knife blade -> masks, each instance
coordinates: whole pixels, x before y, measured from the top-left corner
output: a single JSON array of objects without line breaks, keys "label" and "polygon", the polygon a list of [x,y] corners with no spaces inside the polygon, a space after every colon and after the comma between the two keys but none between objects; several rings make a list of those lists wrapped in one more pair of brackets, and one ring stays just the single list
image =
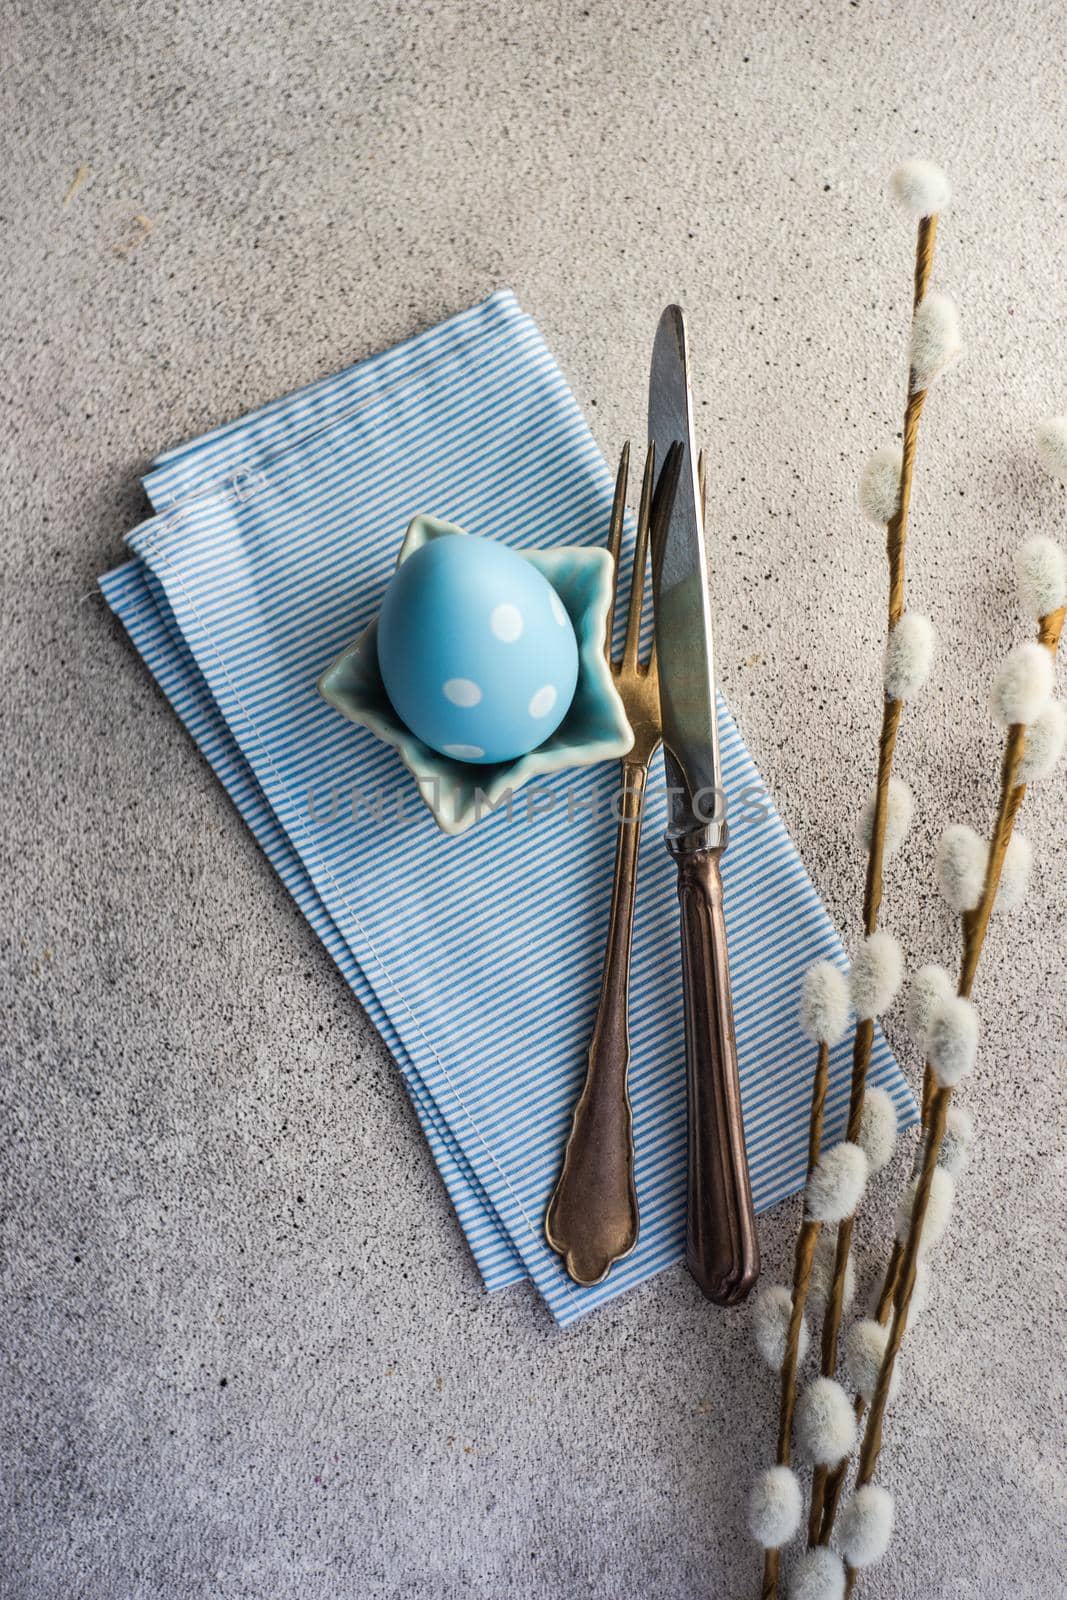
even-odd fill
[{"label": "knife blade", "polygon": [[685,318],[680,307],[671,305],[661,316],[654,344],[649,387],[649,437],[662,461],[673,449],[678,481],[671,509],[652,530],[654,624],[658,659],[664,752],[670,793],[665,844],[676,861],[680,910],[688,1117],[687,1266],[706,1296],[723,1306],[743,1301],[758,1277],[759,1256],[746,1155],[731,995],[720,859],[727,842],[725,797],[721,791],[714,666],[702,499],[699,488]]},{"label": "knife blade", "polygon": [[654,344],[649,387],[649,438],[662,462],[673,444],[683,450],[671,516],[653,542],[652,562],[663,735],[669,794],[669,832],[673,838],[703,843],[708,849],[725,842],[725,818],[720,789],[720,767],[713,651],[704,530],[695,446],[685,320],[681,307],[669,306],[661,317]]}]

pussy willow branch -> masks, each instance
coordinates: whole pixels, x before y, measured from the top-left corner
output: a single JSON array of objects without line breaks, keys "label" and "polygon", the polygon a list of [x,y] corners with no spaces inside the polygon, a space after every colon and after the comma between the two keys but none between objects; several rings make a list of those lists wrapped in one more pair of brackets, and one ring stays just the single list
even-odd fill
[{"label": "pussy willow branch", "polygon": [[[910,372],[904,422],[899,504],[887,527],[887,555],[889,570],[888,628],[891,632],[903,615],[905,604],[905,558],[910,502],[920,419],[928,390],[916,389]],[[879,746],[875,807],[867,866],[863,911],[865,934],[876,931],[882,898],[889,790],[896,740],[903,708],[901,701],[886,698],[884,704]],[[821,1370],[824,1376],[835,1377],[848,1260],[851,1248],[854,1217],[848,1217],[838,1227],[832,1280],[824,1315],[821,1350]],[[860,1131],[867,1073],[874,1036],[873,1020],[858,1021],[854,1037],[850,1103],[846,1139],[855,1142]],[[913,316],[926,293],[931,273],[938,218],[934,215],[920,220],[917,234],[913,297]],[[813,1474],[808,1529],[809,1546],[819,1542],[829,1468],[817,1464]]]},{"label": "pussy willow branch", "polygon": [[[781,1371],[779,1422],[776,1464],[786,1466],[790,1465],[792,1422],[796,1399],[799,1338],[808,1291],[815,1248],[822,1224],[805,1216],[798,1235],[795,1254],[791,1315],[787,1330],[785,1355]],[[808,1177],[820,1157],[823,1116],[829,1076],[829,1045],[824,1042],[819,1045],[813,1088],[809,1130],[807,1171]],[[765,1550],[761,1600],[775,1600],[780,1567],[780,1551],[776,1548]]]},{"label": "pussy willow branch", "polygon": [[[922,1166],[917,1181],[907,1238],[901,1251],[893,1296],[893,1312],[890,1331],[863,1439],[857,1473],[857,1487],[872,1482],[881,1447],[884,1416],[896,1360],[906,1330],[927,1207],[953,1094],[952,1086],[936,1086],[931,1094]],[[970,998],[1001,878],[1003,863],[1027,786],[1016,781],[1026,745],[1026,725],[1014,724],[1008,731],[1002,762],[1000,796],[983,891],[977,907],[962,916],[963,950],[957,994]],[[1038,638],[1055,658],[1062,634],[1067,609],[1062,608],[1040,619]],[[847,1568],[846,1595],[851,1596],[857,1579],[856,1570]],[[824,1538],[828,1538],[833,1518],[824,1524]]]},{"label": "pussy willow branch", "polygon": [[[976,975],[996,891],[983,912],[986,894],[974,912],[964,913],[961,920],[964,942],[964,954],[959,993],[969,995]],[[877,1322],[885,1324],[894,1305],[898,1285],[901,1281],[904,1247],[895,1238],[874,1313]],[[848,1466],[847,1458],[829,1476],[826,1485],[820,1542],[826,1544],[829,1540]],[[1055,659],[1067,619],[1067,606],[1048,614],[1039,621],[1037,641],[1045,646]],[[923,1131],[928,1129],[937,1091],[928,1065],[925,1073]],[[1012,828],[1026,791],[1026,785],[1013,785],[1008,802]],[[854,1401],[857,1420],[861,1419],[866,1408],[863,1398],[857,1394]],[[1004,754],[1007,761],[1011,741],[1010,737]],[[1012,832],[1009,827],[1005,848]],[[968,988],[961,987],[966,980]]]}]

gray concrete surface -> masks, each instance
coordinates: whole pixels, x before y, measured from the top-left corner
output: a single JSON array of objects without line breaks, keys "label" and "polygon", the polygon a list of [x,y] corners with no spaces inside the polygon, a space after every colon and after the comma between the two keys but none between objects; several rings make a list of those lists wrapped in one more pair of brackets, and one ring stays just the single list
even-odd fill
[{"label": "gray concrete surface", "polygon": [[[136,476],[156,449],[385,345],[508,283],[541,323],[607,453],[642,425],[645,364],[656,313],[669,297],[689,306],[711,450],[721,662],[732,704],[837,921],[853,931],[861,879],[850,819],[872,771],[883,589],[877,542],[854,512],[854,480],[865,453],[898,429],[910,232],[883,197],[888,169],[912,152],[942,160],[959,194],[944,228],[938,281],[960,299],[971,355],[928,408],[915,506],[911,601],[936,615],[945,647],[936,683],[908,721],[899,757],[921,800],[916,834],[890,875],[891,918],[914,960],[953,957],[949,923],[931,887],[931,843],[948,817],[987,825],[998,753],[983,706],[990,664],[1022,631],[1009,588],[1009,551],[1031,529],[1067,534],[1067,502],[1035,466],[1027,441],[1037,416],[1065,408],[1063,20],[1058,4],[757,6],[612,3],[139,4],[7,1],[0,45],[3,385],[3,1217],[1,1594],[16,1600],[317,1600],[379,1596],[689,1600],[756,1594],[757,1560],[740,1527],[746,1480],[770,1449],[772,1384],[755,1364],[744,1319],[710,1310],[678,1269],[562,1337],[525,1289],[485,1299],[388,1056],[91,588],[143,507]],[[977,994],[987,1034],[969,1101],[981,1139],[890,1428],[883,1479],[900,1495],[897,1538],[863,1594],[1024,1600],[1064,1593],[1064,814],[1062,777],[1026,804],[1041,867],[1027,908],[995,930]],[[789,1206],[762,1222],[769,1273],[783,1270],[797,1213]],[[874,1252],[888,1226],[887,1200],[864,1215],[860,1249]]]}]

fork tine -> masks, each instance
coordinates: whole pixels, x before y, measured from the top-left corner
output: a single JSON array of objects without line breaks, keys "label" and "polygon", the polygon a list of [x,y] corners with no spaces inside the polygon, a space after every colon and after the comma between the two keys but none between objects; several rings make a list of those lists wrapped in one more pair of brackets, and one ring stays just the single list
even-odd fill
[{"label": "fork tine", "polygon": [[650,441],[645,463],[634,552],[623,659],[624,666],[636,666],[639,650],[650,516],[655,472],[655,447]]},{"label": "fork tine", "polygon": [[605,656],[610,666],[612,658],[612,646],[619,577],[619,558],[625,513],[630,451],[630,445],[628,440],[622,450],[616,479],[607,548],[614,565],[611,596],[607,617],[605,640]]}]

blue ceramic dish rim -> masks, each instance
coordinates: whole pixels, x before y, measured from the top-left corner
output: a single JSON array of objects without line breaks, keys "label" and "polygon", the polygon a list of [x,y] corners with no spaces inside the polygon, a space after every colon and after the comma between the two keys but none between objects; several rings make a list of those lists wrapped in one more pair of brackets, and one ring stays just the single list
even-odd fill
[{"label": "blue ceramic dish rim", "polygon": [[[633,746],[633,734],[604,653],[605,630],[615,580],[611,555],[604,547],[575,545],[516,551],[538,569],[558,593],[574,626],[579,652],[578,680],[572,705],[556,732],[543,744],[512,762],[490,765],[463,763],[437,753],[417,738],[398,718],[386,696],[377,661],[377,617],[331,662],[315,683],[322,698],[352,723],[364,727],[396,751],[441,830],[450,835],[462,834],[530,780],[624,756]],[[397,566],[432,538],[466,534],[466,530],[431,516],[419,515],[408,525],[397,559]],[[568,726],[593,714],[602,717],[605,731],[597,736],[568,740]],[[590,582],[592,588],[579,609],[579,596],[563,582],[568,566]]]}]

